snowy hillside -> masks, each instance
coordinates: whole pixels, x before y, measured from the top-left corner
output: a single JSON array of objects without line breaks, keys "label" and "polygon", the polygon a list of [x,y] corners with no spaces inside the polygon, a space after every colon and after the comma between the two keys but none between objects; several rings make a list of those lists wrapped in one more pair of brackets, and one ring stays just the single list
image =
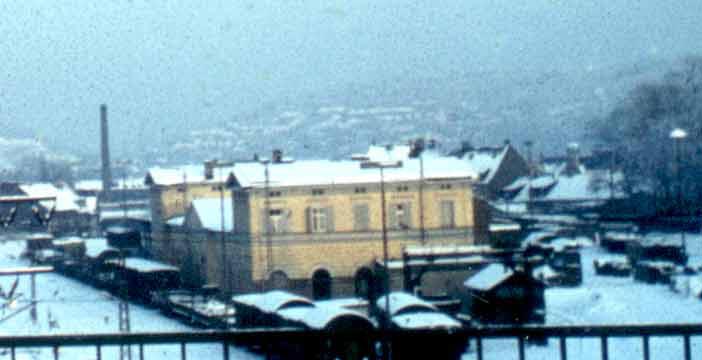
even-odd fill
[{"label": "snowy hillside", "polygon": [[542,74],[466,73],[450,78],[418,80],[402,78],[391,84],[354,84],[324,92],[285,100],[252,113],[235,115],[228,123],[200,128],[172,141],[168,150],[169,158],[185,158],[196,161],[206,158],[250,158],[254,153],[267,154],[276,147],[296,157],[342,157],[362,150],[372,143],[402,142],[419,136],[434,137],[447,150],[457,147],[464,139],[476,145],[493,145],[509,139],[517,145],[528,139],[534,140],[536,151],[550,153],[561,152],[568,141],[583,141],[586,136],[586,122],[604,115],[610,107],[639,82],[657,78],[668,67],[663,61],[650,61],[631,67],[588,68],[578,73],[551,72]]}]

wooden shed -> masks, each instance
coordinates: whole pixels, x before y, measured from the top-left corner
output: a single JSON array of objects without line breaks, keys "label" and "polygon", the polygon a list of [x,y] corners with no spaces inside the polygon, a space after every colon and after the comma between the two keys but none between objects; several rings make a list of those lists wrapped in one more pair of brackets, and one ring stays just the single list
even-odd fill
[{"label": "wooden shed", "polygon": [[470,277],[465,281],[462,296],[462,313],[469,315],[476,321],[486,324],[542,323],[545,319],[545,307],[544,294],[545,284],[531,276],[530,271],[518,271],[499,263],[494,263],[487,266]]}]

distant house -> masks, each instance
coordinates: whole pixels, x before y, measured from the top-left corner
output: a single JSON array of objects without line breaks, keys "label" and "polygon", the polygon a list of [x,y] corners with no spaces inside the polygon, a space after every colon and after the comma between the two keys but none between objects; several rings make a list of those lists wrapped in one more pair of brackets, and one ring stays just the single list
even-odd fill
[{"label": "distant house", "polygon": [[[0,216],[9,228],[19,230],[45,230],[44,226],[38,218],[34,215],[33,208],[37,207],[38,202],[34,201],[24,201],[31,197],[20,188],[20,184],[15,182],[4,182],[0,184],[0,212]],[[18,199],[23,200],[20,202],[12,201]]]},{"label": "distant house", "polygon": [[[610,172],[610,169],[590,169],[580,162],[577,146],[571,145],[568,149],[568,155],[564,162],[544,167],[550,172],[545,172],[530,178],[526,176],[517,179],[510,184],[502,188],[502,196],[508,203],[526,205],[523,209],[541,213],[562,213],[592,211],[606,204],[623,199],[625,195],[619,185],[623,180],[621,172]],[[513,209],[519,207],[513,205]]]},{"label": "distant house", "polygon": [[46,217],[51,213],[51,217],[48,221],[48,230],[55,235],[74,234],[80,234],[86,232],[91,232],[96,226],[96,216],[95,209],[91,203],[87,202],[76,193],[68,184],[35,183],[29,184],[22,184],[18,186],[24,193],[31,197],[41,197],[54,198],[55,200],[40,201],[33,211],[38,215]]},{"label": "distant house", "polygon": [[[195,284],[216,284],[223,286],[220,282],[222,277],[222,260],[223,240],[227,243],[233,242],[233,222],[232,203],[231,199],[206,198],[193,200],[180,224],[172,221],[170,226],[172,237],[172,249],[182,260],[178,262],[185,281]],[[232,252],[229,256],[244,256],[233,252],[236,248],[226,248],[226,252]]]},{"label": "distant house", "polygon": [[533,278],[529,272],[515,270],[502,264],[492,263],[468,278],[464,283],[462,298],[462,308],[461,312],[484,324],[498,324],[543,322],[545,305],[544,296],[545,285],[540,281]]},{"label": "distant house", "polygon": [[466,162],[468,166],[479,174],[478,187],[484,195],[491,199],[495,199],[503,188],[518,179],[529,175],[529,164],[511,144],[507,143],[503,146],[498,147],[466,148],[452,153]]},{"label": "distant house", "polygon": [[194,200],[207,198],[216,199],[224,198],[231,202],[231,191],[225,187],[225,181],[232,169],[232,165],[224,166],[212,161],[207,161],[202,165],[187,165],[170,168],[150,168],[145,177],[144,183],[149,189],[151,230],[152,240],[147,249],[162,260],[175,264],[179,264],[183,261],[182,254],[175,251],[175,246],[170,242],[176,242],[172,239],[180,235],[173,233],[174,227],[182,226],[186,213]]}]

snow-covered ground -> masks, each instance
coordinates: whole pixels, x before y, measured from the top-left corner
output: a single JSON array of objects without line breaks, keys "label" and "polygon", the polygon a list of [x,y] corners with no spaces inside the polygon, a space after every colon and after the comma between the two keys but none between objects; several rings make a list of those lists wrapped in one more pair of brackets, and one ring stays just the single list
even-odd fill
[{"label": "snow-covered ground", "polygon": [[[581,249],[583,272],[583,285],[575,288],[551,288],[546,290],[546,325],[590,325],[625,324],[702,323],[702,301],[687,294],[674,293],[666,285],[650,285],[634,281],[632,277],[623,278],[595,275],[593,260],[600,257],[612,258],[613,256],[595,245]],[[643,359],[642,338],[609,338],[610,359]],[[683,337],[652,337],[650,341],[651,358],[683,358]],[[568,359],[598,359],[600,355],[600,345],[598,337],[590,339],[571,339],[567,341]],[[501,340],[488,340],[484,342],[484,359],[515,359],[518,355],[516,339]],[[530,360],[559,358],[558,339],[550,339],[547,346],[528,345],[525,356]],[[702,237],[698,234],[686,234],[687,251],[690,256],[689,264],[702,264]],[[702,352],[702,338],[691,337],[692,356]],[[476,359],[475,351],[470,351],[464,355],[462,359]],[[665,234],[669,237],[679,237],[679,234]]]},{"label": "snow-covered ground", "polygon": [[[547,325],[633,324],[652,323],[702,323],[702,301],[685,294],[675,293],[666,286],[642,284],[630,278],[598,276],[594,273],[593,260],[600,257],[612,258],[620,255],[610,255],[595,245],[581,249],[583,269],[583,285],[576,288],[551,288],[546,291]],[[28,310],[0,322],[0,335],[19,335],[118,332],[117,312],[118,304],[110,295],[57,274],[37,275],[38,316],[36,322],[31,318]],[[161,315],[158,311],[130,304],[131,332],[194,331],[185,325]],[[17,257],[25,245],[16,235],[0,234],[0,268],[26,266],[26,262]],[[610,338],[609,343],[610,359],[642,359],[641,338]],[[650,342],[651,358],[681,358],[683,349],[682,337],[653,338]],[[484,345],[484,359],[517,359],[517,339],[503,340],[485,340]],[[599,358],[599,339],[568,339],[568,359],[586,359]],[[552,338],[546,346],[528,345],[526,355],[529,360],[559,358],[558,340]],[[188,345],[188,359],[219,358],[221,351],[220,344]],[[686,241],[691,265],[702,265],[702,237],[698,234],[686,234]],[[170,359],[179,357],[179,346],[146,346],[146,359]],[[28,302],[30,291],[29,277],[21,277],[18,289],[23,295],[13,308],[0,308],[0,320]],[[95,348],[61,348],[60,359],[95,359]],[[54,356],[50,349],[18,350],[18,359],[48,359]],[[231,347],[232,359],[260,359],[260,355],[252,354],[243,349]],[[692,355],[702,352],[702,338],[692,337]],[[104,348],[102,354],[105,359],[117,359],[117,347]],[[14,276],[0,278],[0,285],[6,293],[15,280]],[[476,359],[472,346],[462,359]],[[8,353],[0,351],[0,359],[10,358]]]},{"label": "snow-covered ground", "polygon": [[[36,275],[38,307],[36,321],[31,318],[29,308],[10,318],[5,318],[29,303],[30,295],[30,276],[21,276],[17,290],[22,294],[16,303],[9,306],[0,306],[0,336],[88,333],[113,333],[119,331],[118,316],[118,303],[111,295],[55,273]],[[130,303],[130,325],[133,333],[144,332],[181,332],[194,330],[177,321],[164,316],[157,311]],[[24,247],[24,241],[17,241],[18,236],[9,234],[0,234],[0,268],[27,266],[28,262],[18,257]],[[221,344],[187,345],[187,359],[215,359],[221,356],[222,348]],[[146,359],[167,359],[180,358],[180,345],[171,346],[145,346]],[[60,348],[60,359],[96,359],[96,353],[94,348]],[[49,349],[18,349],[18,358],[36,359],[53,358],[53,352]],[[230,354],[233,359],[259,359],[260,356],[249,353],[242,349],[231,347]],[[0,285],[3,291],[8,292],[15,280],[15,276],[0,277]],[[118,347],[107,347],[102,350],[103,359],[117,359]],[[9,358],[9,353],[0,352],[0,359]],[[133,359],[138,357],[136,347],[133,347]]]}]

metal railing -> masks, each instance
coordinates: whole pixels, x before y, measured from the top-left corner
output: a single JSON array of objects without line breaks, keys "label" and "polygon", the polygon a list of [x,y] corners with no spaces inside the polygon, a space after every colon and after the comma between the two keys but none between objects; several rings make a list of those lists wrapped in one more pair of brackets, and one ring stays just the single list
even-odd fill
[{"label": "metal railing", "polygon": [[[702,324],[660,324],[654,325],[553,326],[492,327],[470,328],[450,332],[433,330],[401,331],[346,332],[304,331],[295,329],[218,331],[114,334],[74,334],[27,336],[0,336],[0,349],[9,349],[6,353],[14,360],[19,349],[53,348],[53,358],[57,360],[61,357],[59,349],[69,347],[93,347],[97,360],[103,360],[103,347],[128,345],[134,347],[138,359],[145,360],[145,347],[152,345],[175,345],[179,347],[180,359],[187,360],[187,346],[197,344],[221,344],[220,358],[216,353],[208,354],[208,358],[230,360],[230,346],[251,348],[267,358],[273,355],[280,357],[281,344],[303,347],[308,346],[317,351],[328,348],[330,343],[344,344],[389,342],[393,352],[403,344],[425,344],[430,347],[439,343],[462,342],[467,346],[464,350],[474,354],[476,359],[482,360],[484,355],[483,340],[500,339],[517,339],[516,351],[520,360],[526,359],[528,342],[537,339],[558,338],[558,351],[562,360],[568,360],[568,339],[580,339],[587,338],[600,339],[600,358],[606,360],[610,359],[609,338],[640,338],[642,342],[643,360],[650,360],[650,338],[655,337],[682,337],[682,354],[686,360],[691,359],[691,336],[702,336]],[[469,339],[474,348],[468,349]]]}]

